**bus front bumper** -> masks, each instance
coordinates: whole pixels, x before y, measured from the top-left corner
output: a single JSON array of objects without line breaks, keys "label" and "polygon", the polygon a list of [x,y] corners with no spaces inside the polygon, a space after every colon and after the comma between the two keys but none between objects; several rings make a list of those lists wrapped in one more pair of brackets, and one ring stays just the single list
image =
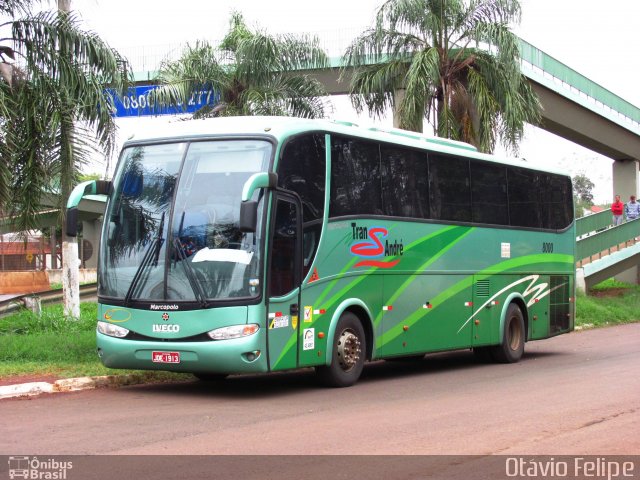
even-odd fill
[{"label": "bus front bumper", "polygon": [[258,373],[268,371],[268,366],[265,341],[261,332],[247,337],[226,340],[197,342],[135,341],[108,336],[98,332],[97,337],[98,356],[106,367],[120,369],[158,370],[193,373],[221,373],[225,374],[242,373]]}]

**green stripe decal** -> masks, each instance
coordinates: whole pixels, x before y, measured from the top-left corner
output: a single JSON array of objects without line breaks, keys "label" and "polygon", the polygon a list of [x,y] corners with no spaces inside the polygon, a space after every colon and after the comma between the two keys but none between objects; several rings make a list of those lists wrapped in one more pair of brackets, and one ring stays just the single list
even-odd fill
[{"label": "green stripe decal", "polygon": [[[461,227],[451,226],[442,229],[418,240],[408,245],[404,251],[407,252],[414,248],[419,247],[426,242],[432,241],[436,238],[443,236],[448,245],[443,249],[432,252],[430,259],[425,265],[432,263],[464,236],[474,229],[467,227]],[[345,297],[349,291],[353,289],[360,283],[366,279],[368,275],[378,270],[376,266],[364,271],[362,271],[358,277],[344,287],[330,298],[323,306],[324,310],[328,310]],[[341,271],[337,278],[333,280],[330,284],[316,300],[316,304],[321,304],[324,298],[335,285],[339,278],[357,262],[360,258],[354,258]],[[451,234],[451,238],[447,237]],[[398,257],[390,257],[393,259]]]},{"label": "green stripe decal", "polygon": [[[426,310],[423,309],[417,310],[402,322],[389,329],[376,339],[376,348],[380,348],[385,344],[393,340],[404,332],[403,328],[404,324],[410,327],[420,320],[434,311],[447,300],[468,288],[470,288],[474,280],[474,275],[469,275],[464,279],[442,292],[433,299],[434,308]],[[551,264],[555,263],[564,265],[568,264],[573,265],[573,258],[571,255],[557,254],[537,254],[508,260],[497,264],[476,274],[476,279],[481,279],[489,277],[499,273],[505,273],[522,266],[532,266],[540,264]]]},{"label": "green stripe decal", "polygon": [[[372,273],[380,269],[374,267],[353,273],[358,275],[355,279],[346,285],[322,305],[323,301],[330,293],[341,278],[360,260],[359,257],[355,257],[349,261],[331,281],[315,301],[314,303],[323,307],[327,311],[347,296],[348,292],[352,290]],[[431,241],[442,236],[447,244],[445,248],[435,251],[424,265],[425,267],[434,262],[439,258],[459,240],[471,232],[474,228],[454,226],[448,226],[411,243],[406,247],[405,252],[407,252],[414,248],[420,247],[423,243]],[[279,365],[290,352],[291,349],[296,347],[297,341],[297,332],[294,332],[289,339],[274,364],[273,368],[277,369]],[[345,237],[343,243],[348,240],[351,237]],[[405,283],[409,284],[411,279]],[[451,234],[451,238],[446,237]],[[376,318],[376,322],[380,321]]]},{"label": "green stripe decal", "polygon": [[[437,260],[445,253],[455,246],[462,239],[472,232],[475,228],[465,228],[461,230],[461,227],[452,227],[448,229],[442,230],[428,237],[427,238],[446,233],[452,233],[451,228],[457,228],[454,232],[459,237],[449,240],[451,242],[440,250],[436,252],[423,264],[418,268],[419,273],[411,275],[394,293],[389,299],[385,299],[385,303],[390,304],[394,304],[397,298],[399,298],[418,275],[422,275],[426,268]],[[374,321],[374,327],[378,325],[382,318],[382,312],[379,312]],[[407,247],[410,248],[415,245],[412,244]],[[420,242],[413,242],[417,244],[425,240],[421,240]]]}]

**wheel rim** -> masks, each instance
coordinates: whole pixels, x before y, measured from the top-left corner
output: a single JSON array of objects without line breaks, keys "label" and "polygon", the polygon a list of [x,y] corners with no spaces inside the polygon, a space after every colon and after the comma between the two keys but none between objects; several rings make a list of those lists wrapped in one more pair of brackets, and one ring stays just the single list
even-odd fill
[{"label": "wheel rim", "polygon": [[520,323],[518,317],[512,317],[511,321],[509,325],[509,346],[512,351],[516,351],[519,349],[522,337],[522,331],[520,327]]},{"label": "wheel rim", "polygon": [[337,352],[339,364],[343,371],[347,372],[353,369],[358,363],[360,359],[361,349],[361,344],[360,340],[353,330],[349,329],[345,329],[340,335],[337,346]]}]

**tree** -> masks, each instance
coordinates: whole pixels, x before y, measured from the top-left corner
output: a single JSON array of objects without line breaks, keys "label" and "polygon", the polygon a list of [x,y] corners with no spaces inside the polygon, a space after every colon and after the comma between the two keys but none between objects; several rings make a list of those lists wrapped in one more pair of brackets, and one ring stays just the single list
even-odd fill
[{"label": "tree", "polygon": [[583,172],[574,176],[572,180],[573,184],[573,191],[574,209],[578,218],[582,217],[584,214],[584,209],[588,209],[593,206],[593,195],[592,191],[595,185]]},{"label": "tree", "polygon": [[388,0],[377,11],[374,27],[360,34],[347,49],[344,57],[346,64],[354,69],[350,84],[351,101],[357,112],[366,109],[375,116],[382,116],[390,107],[399,118],[398,127],[422,132],[424,117],[430,122],[438,136],[469,142],[484,152],[493,152],[498,137],[507,149],[516,152],[523,133],[524,123],[538,124],[540,117],[540,103],[520,71],[518,38],[509,30],[509,23],[519,20],[521,10],[519,0]]},{"label": "tree", "polygon": [[595,185],[584,173],[580,173],[573,177],[573,188],[574,196],[578,197],[579,200],[589,205],[593,205],[593,195],[592,191]]},{"label": "tree", "polygon": [[[120,92],[126,88],[130,75],[127,62],[96,35],[82,30],[75,15],[67,11],[63,2],[59,11],[32,13],[33,0],[0,0],[0,15],[9,20],[4,24],[10,28],[11,36],[0,41],[0,154],[0,204],[5,215],[12,215],[18,228],[24,230],[37,227],[37,214],[42,207],[44,195],[51,194],[57,198],[63,224],[66,200],[77,180],[80,167],[99,149],[107,154],[113,150],[115,137],[115,123],[111,116],[112,100],[104,89],[108,85]],[[77,261],[77,244],[69,242],[76,250],[65,251],[64,260],[72,262]],[[72,316],[79,317],[79,305],[66,303],[65,311]]]},{"label": "tree", "polygon": [[213,90],[218,100],[201,108],[195,113],[194,118],[225,116],[250,115],[266,115],[295,116],[309,118],[323,117],[325,108],[322,98],[326,93],[320,82],[303,73],[301,69],[328,66],[327,56],[319,46],[317,38],[299,37],[288,35],[274,36],[258,31],[252,31],[247,27],[241,14],[236,12],[231,15],[229,31],[217,49],[207,42],[197,42],[194,47],[188,45],[179,60],[163,62],[157,80],[160,86],[150,93],[150,101],[159,107],[163,105],[186,105],[192,94],[204,90]]}]

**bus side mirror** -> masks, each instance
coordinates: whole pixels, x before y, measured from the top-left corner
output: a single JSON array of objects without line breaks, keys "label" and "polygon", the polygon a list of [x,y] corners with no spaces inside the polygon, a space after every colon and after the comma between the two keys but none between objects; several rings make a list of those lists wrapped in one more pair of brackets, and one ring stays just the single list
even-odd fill
[{"label": "bus side mirror", "polygon": [[245,183],[243,187],[242,196],[241,200],[244,202],[250,200],[256,190],[263,188],[273,189],[277,187],[278,181],[278,177],[276,173],[268,172],[260,172],[252,175]]},{"label": "bus side mirror", "polygon": [[255,232],[257,228],[257,220],[258,202],[250,199],[256,190],[265,188],[270,189],[277,188],[278,178],[277,174],[270,172],[259,172],[252,175],[244,184],[242,193],[240,211],[239,227],[242,232],[249,233]]},{"label": "bus side mirror", "polygon": [[95,180],[81,183],[74,188],[67,202],[66,221],[65,229],[68,236],[73,237],[77,237],[78,210],[78,206],[80,202],[85,195],[110,195],[112,191],[113,186],[111,181]]},{"label": "bus side mirror", "polygon": [[251,200],[241,202],[240,211],[239,227],[241,232],[246,233],[255,233],[257,226],[257,220],[258,202]]}]

